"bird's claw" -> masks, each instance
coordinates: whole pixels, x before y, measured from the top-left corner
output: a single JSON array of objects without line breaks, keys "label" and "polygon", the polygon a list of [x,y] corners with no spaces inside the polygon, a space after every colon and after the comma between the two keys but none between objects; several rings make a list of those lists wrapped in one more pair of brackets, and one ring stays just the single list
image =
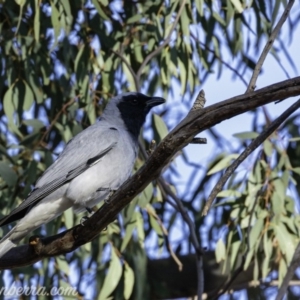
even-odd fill
[{"label": "bird's claw", "polygon": [[80,222],[81,226],[84,226],[84,224],[89,218],[86,216],[85,216],[81,218]]},{"label": "bird's claw", "polygon": [[117,190],[110,190],[109,194],[104,200],[105,203],[108,204],[110,203],[110,199],[112,196],[116,191]]},{"label": "bird's claw", "polygon": [[93,214],[95,212],[89,207],[85,207],[87,211],[89,214]]}]

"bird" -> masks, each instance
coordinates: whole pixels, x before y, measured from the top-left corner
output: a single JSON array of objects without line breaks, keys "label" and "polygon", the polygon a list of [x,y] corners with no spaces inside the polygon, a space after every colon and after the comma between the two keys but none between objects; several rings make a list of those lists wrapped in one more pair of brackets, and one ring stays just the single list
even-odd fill
[{"label": "bird", "polygon": [[90,211],[95,205],[109,197],[112,192],[117,190],[131,175],[138,152],[138,137],[147,115],[153,107],[165,103],[165,99],[160,97],[151,97],[138,92],[129,92],[117,96],[111,99],[106,106],[99,121],[82,131],[71,139],[53,164],[49,166],[37,181],[33,189],[21,204],[0,220],[0,227],[15,221],[19,220],[16,224],[0,241],[0,258],[12,248],[16,247],[19,241],[34,230],[56,218],[66,210],[72,207],[75,214],[86,210]]}]

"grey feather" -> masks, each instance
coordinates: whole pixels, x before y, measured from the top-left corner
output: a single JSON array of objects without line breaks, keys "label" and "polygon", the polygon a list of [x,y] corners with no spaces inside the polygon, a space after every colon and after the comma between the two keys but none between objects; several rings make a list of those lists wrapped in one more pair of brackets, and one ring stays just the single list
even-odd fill
[{"label": "grey feather", "polygon": [[0,220],[0,226],[7,224],[16,220],[21,219],[16,225],[0,242],[0,257],[13,247],[26,235],[42,225],[49,222],[71,206],[76,213],[88,207],[92,207],[108,196],[111,190],[117,190],[130,175],[137,155],[138,145],[138,135],[148,113],[152,107],[163,103],[164,99],[156,97],[149,97],[139,93],[128,93],[113,98],[107,106],[99,122],[89,127],[74,137],[67,145],[59,157],[43,174],[37,182],[35,188],[22,203],[7,216]]}]

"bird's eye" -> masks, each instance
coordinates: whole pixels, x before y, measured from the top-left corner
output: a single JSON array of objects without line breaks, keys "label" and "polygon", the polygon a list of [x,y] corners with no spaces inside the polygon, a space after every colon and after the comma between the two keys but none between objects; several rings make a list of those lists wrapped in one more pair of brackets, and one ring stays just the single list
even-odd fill
[{"label": "bird's eye", "polygon": [[137,98],[132,98],[131,101],[132,104],[137,104],[138,102]]}]

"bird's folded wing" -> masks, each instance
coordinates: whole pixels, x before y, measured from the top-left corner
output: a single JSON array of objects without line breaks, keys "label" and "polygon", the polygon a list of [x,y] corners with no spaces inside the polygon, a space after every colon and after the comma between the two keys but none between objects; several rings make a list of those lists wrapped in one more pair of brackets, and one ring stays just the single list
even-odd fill
[{"label": "bird's folded wing", "polygon": [[[0,220],[0,226],[13,222],[23,217],[31,207],[35,205],[44,198],[94,165],[117,145],[118,132],[114,130],[109,130],[97,133],[90,129],[85,131],[67,145],[62,154],[53,165],[51,165],[39,180],[37,185],[23,202],[8,215]],[[88,143],[82,143],[86,138],[90,138],[94,140]],[[94,134],[93,136],[88,136],[87,133]],[[99,141],[99,133],[101,138],[102,142]]]}]

